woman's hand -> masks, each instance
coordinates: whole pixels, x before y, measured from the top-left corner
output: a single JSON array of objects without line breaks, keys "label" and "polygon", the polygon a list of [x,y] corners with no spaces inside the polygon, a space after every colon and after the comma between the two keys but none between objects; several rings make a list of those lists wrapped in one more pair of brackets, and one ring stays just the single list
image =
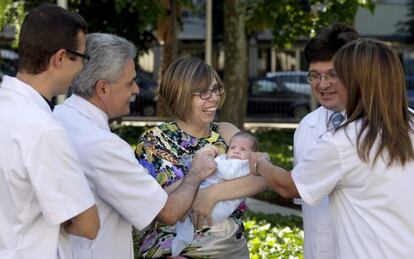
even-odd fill
[{"label": "woman's hand", "polygon": [[204,224],[205,226],[205,221],[207,221],[209,227],[210,226],[212,225],[211,211],[212,213],[213,208],[217,201],[215,197],[213,192],[209,191],[209,187],[207,187],[199,190],[193,203],[192,208],[191,217],[193,224],[194,225],[196,229],[201,229]]}]

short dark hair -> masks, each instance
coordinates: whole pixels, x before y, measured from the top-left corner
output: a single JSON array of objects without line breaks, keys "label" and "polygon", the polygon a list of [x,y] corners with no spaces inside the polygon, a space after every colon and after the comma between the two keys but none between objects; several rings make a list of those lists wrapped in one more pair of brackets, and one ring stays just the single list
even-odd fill
[{"label": "short dark hair", "polygon": [[80,15],[68,11],[56,5],[47,3],[41,5],[27,14],[23,22],[20,34],[18,47],[19,57],[19,71],[34,74],[38,74],[46,70],[49,64],[50,57],[60,49],[67,49],[76,50],[78,47],[78,32],[86,32],[87,23]]},{"label": "short dark hair", "polygon": [[334,56],[339,49],[346,44],[355,40],[359,38],[358,32],[352,27],[346,24],[342,23],[334,23],[332,26],[325,28],[320,31],[309,41],[305,47],[304,51],[306,60],[309,64],[313,62],[322,61],[328,61],[332,60]]}]

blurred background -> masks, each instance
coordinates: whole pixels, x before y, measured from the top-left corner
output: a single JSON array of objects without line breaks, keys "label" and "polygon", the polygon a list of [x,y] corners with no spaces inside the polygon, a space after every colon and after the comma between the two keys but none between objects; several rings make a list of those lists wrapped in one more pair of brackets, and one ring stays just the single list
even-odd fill
[{"label": "blurred background", "polygon": [[[140,94],[131,105],[131,114],[121,119],[132,121],[158,121],[168,119],[168,114],[156,98],[156,88],[163,70],[176,58],[184,56],[193,56],[201,58],[213,66],[223,79],[226,89],[226,101],[218,115],[220,120],[229,121],[242,128],[245,122],[282,123],[295,123],[317,106],[311,95],[310,87],[305,78],[308,65],[304,58],[303,49],[306,43],[320,28],[339,21],[353,25],[363,37],[372,37],[388,42],[398,54],[405,70],[409,105],[414,108],[414,0],[346,0],[342,1],[290,0],[162,0],[158,1],[146,0],[113,0],[99,1],[77,0],[43,1],[21,1],[1,0],[0,9],[0,78],[4,75],[15,75],[18,61],[16,46],[20,25],[25,13],[43,2],[55,3],[81,14],[89,23],[89,32],[108,32],[123,36],[134,42],[140,51],[136,62]],[[64,96],[54,100],[61,103]]]}]

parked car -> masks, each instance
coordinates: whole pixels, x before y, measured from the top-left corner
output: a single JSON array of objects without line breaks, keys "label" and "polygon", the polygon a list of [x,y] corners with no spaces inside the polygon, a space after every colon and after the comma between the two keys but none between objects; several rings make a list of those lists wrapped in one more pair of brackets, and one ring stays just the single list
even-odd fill
[{"label": "parked car", "polygon": [[153,79],[152,74],[144,71],[138,67],[137,72],[137,77],[136,81],[140,89],[139,94],[135,100],[135,101],[130,104],[130,108],[131,110],[130,115],[143,116],[156,116],[156,90],[157,84],[155,80]]},{"label": "parked car", "polygon": [[253,118],[286,118],[288,117],[298,119],[302,118],[310,111],[310,87],[308,83],[307,87],[309,90],[304,90],[302,81],[295,84],[294,82],[287,82],[278,76],[273,77],[256,77],[249,80],[247,113],[247,116]]},{"label": "parked car", "polygon": [[307,81],[306,77],[309,73],[306,71],[281,71],[277,72],[268,72],[265,77],[273,78],[278,82],[282,83],[283,84],[289,89],[293,91],[310,95],[311,93],[311,89],[309,84]]}]

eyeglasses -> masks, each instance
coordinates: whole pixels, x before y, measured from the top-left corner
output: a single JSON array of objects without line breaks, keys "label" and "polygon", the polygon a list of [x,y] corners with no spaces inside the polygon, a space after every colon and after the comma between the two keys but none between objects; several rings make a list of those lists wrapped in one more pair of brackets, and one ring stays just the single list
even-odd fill
[{"label": "eyeglasses", "polygon": [[337,79],[337,75],[332,71],[330,71],[325,74],[309,73],[306,77],[307,81],[310,83],[319,83],[322,81],[322,77],[325,81],[331,82]]},{"label": "eyeglasses", "polygon": [[221,85],[216,84],[211,88],[204,89],[198,92],[193,93],[193,95],[197,95],[203,100],[207,100],[211,98],[213,91],[216,96],[221,96],[225,91],[224,87]]},{"label": "eyeglasses", "polygon": [[68,49],[65,49],[67,52],[80,57],[83,59],[83,64],[85,64],[90,60],[90,56],[86,54],[79,53],[79,52]]}]

